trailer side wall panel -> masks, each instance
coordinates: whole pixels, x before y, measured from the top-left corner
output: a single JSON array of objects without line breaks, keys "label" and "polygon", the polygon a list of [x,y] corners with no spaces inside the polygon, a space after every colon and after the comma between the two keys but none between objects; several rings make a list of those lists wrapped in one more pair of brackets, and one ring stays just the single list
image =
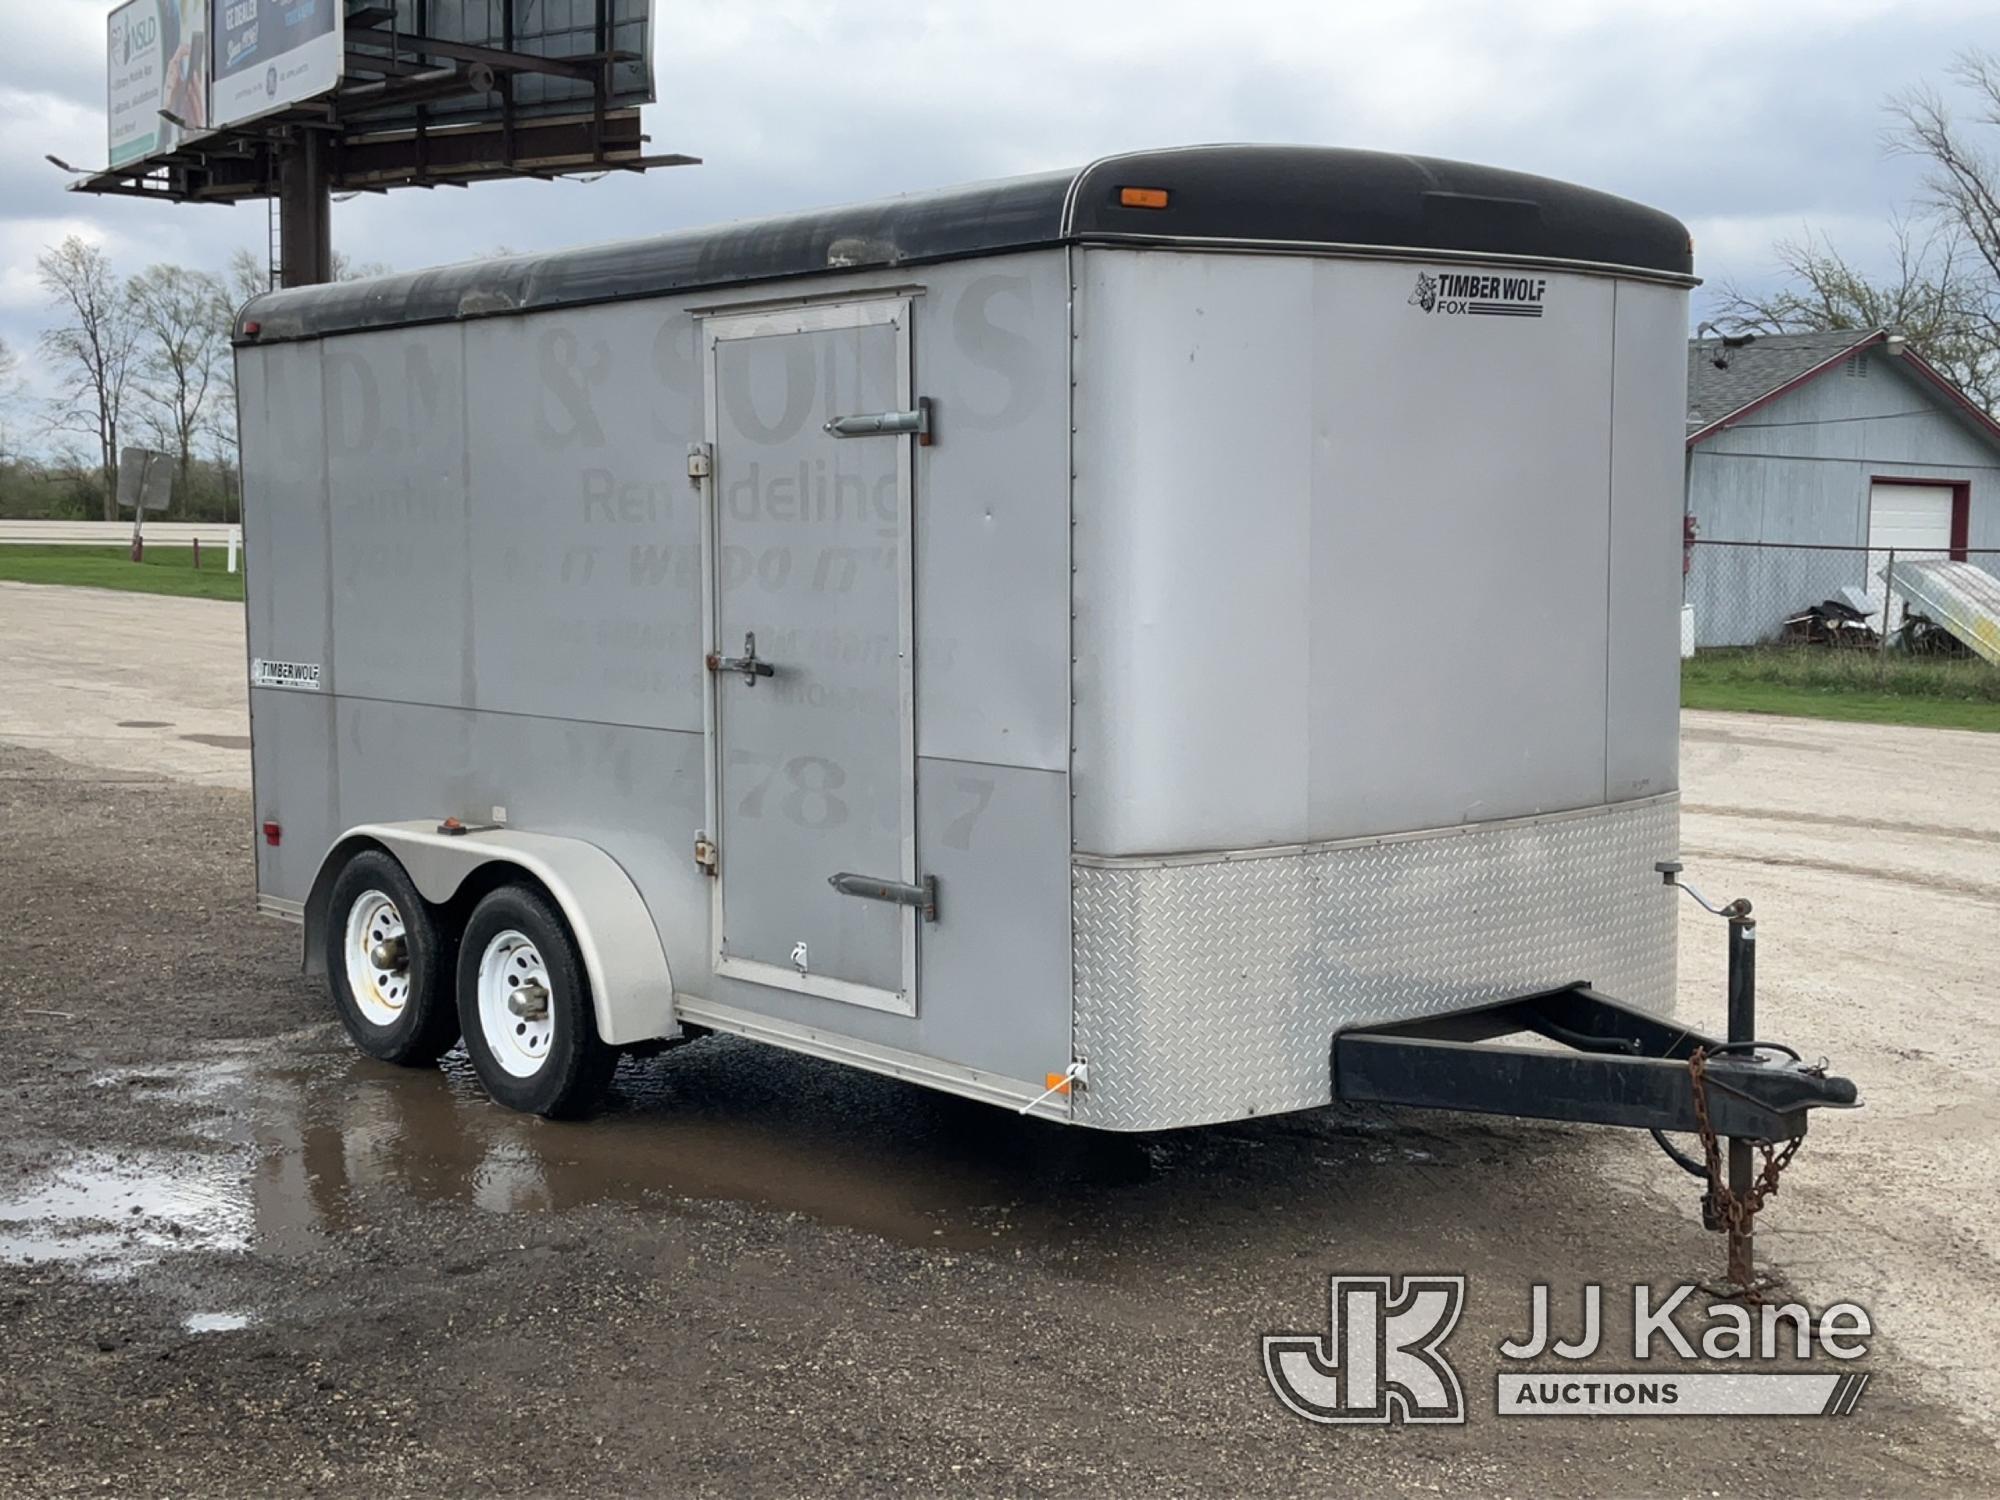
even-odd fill
[{"label": "trailer side wall panel", "polygon": [[[920,451],[914,486],[919,864],[948,890],[958,919],[921,935],[918,1015],[903,1017],[711,975],[708,882],[692,861],[695,834],[710,824],[704,782],[701,498],[686,476],[687,448],[705,436],[702,314],[773,297],[771,292],[666,297],[239,349],[245,462],[252,655],[319,668],[317,689],[252,687],[258,815],[283,821],[282,846],[260,848],[259,893],[277,910],[303,903],[323,852],[348,826],[450,815],[583,838],[607,850],[635,881],[656,919],[679,991],[749,1013],[1016,1079],[1035,1079],[1069,1059],[1067,305],[1062,253],[1047,251],[928,267],[914,280],[912,357],[918,388],[933,401],[940,442]],[[721,589],[812,592],[853,587],[872,559],[794,540],[778,548],[745,544],[714,559]],[[825,473],[738,465],[715,499],[739,518],[806,514],[827,501]],[[803,366],[767,388],[721,388],[736,431],[781,434],[828,372]],[[818,277],[784,295],[909,294],[912,277]],[[791,788],[775,782],[752,807],[782,819]],[[797,642],[798,650],[870,652],[882,641]]]}]

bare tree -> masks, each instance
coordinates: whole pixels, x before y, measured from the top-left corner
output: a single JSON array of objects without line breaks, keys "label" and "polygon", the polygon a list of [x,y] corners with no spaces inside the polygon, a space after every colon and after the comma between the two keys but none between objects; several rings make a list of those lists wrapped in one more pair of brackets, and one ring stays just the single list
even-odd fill
[{"label": "bare tree", "polygon": [[1753,332],[1780,333],[1891,328],[1902,331],[1933,365],[1984,407],[2000,406],[2000,342],[1989,336],[1980,314],[1980,273],[1951,227],[1898,219],[1891,226],[1895,250],[1892,270],[1873,277],[1856,268],[1827,237],[1808,231],[1774,246],[1774,253],[1788,280],[1775,291],[1751,294],[1729,279],[1721,283],[1711,303],[1716,321]]},{"label": "bare tree", "polygon": [[60,323],[42,332],[40,347],[62,389],[49,403],[50,429],[83,435],[95,442],[103,485],[102,506],[105,519],[117,519],[116,476],[120,424],[132,372],[136,331],[129,304],[103,252],[73,235],[37,258],[38,279]]},{"label": "bare tree", "polygon": [[1960,55],[1946,75],[1972,102],[1970,126],[1955,113],[1945,95],[1922,84],[1890,99],[1887,149],[1925,162],[1922,190],[1912,218],[1892,224],[1896,254],[1893,269],[1876,277],[1863,272],[1825,237],[1810,234],[1774,247],[1789,282],[1775,293],[1756,295],[1725,281],[1713,302],[1717,320],[1768,333],[1888,327],[1902,330],[1925,357],[1988,410],[2000,410],[2000,162],[1969,133],[1974,127],[2000,129],[2000,53],[1973,49]]},{"label": "bare tree", "polygon": [[14,405],[20,394],[19,358],[4,339],[0,339],[0,463],[5,463],[13,456],[12,435],[9,425]]},{"label": "bare tree", "polygon": [[[1988,337],[2000,342],[2000,162],[1972,139],[1939,92],[1923,84],[1891,100],[1890,110],[1895,123],[1888,137],[1890,149],[1925,162],[1922,207],[1962,243],[1976,274],[1978,301],[1970,311]],[[1960,54],[1946,75],[1970,97],[1975,125],[2000,129],[2000,53],[1975,49]]]},{"label": "bare tree", "polygon": [[[270,266],[249,247],[240,246],[231,254],[224,278],[228,294],[227,315],[231,316],[252,298],[274,289],[273,273]],[[333,280],[340,281],[364,279],[387,273],[390,268],[381,262],[356,262],[337,249],[332,257]]]},{"label": "bare tree", "polygon": [[224,316],[230,317],[252,298],[272,289],[273,283],[271,269],[256,253],[246,246],[238,246],[231,254],[224,276],[229,305]]},{"label": "bare tree", "polygon": [[228,346],[227,295],[215,277],[176,265],[154,265],[128,283],[128,295],[138,335],[137,384],[134,389],[139,415],[157,446],[176,454],[180,493],[187,494],[197,440],[214,414],[215,399],[224,382],[223,360]]}]

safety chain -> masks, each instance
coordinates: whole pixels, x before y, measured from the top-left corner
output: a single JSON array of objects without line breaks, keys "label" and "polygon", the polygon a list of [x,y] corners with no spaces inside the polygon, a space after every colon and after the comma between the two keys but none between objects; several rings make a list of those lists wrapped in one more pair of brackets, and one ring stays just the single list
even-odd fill
[{"label": "safety chain", "polygon": [[[1803,1136],[1791,1139],[1780,1148],[1765,1140],[1749,1141],[1761,1155],[1762,1165],[1749,1190],[1739,1196],[1728,1184],[1722,1146],[1710,1119],[1706,1080],[1707,1048],[1696,1047],[1688,1060],[1698,1131],[1703,1150],[1708,1186],[1703,1202],[1705,1222],[1710,1229],[1750,1236],[1755,1218],[1767,1199],[1777,1193],[1780,1175],[1802,1145]],[[1742,1290],[1754,1296],[1753,1287]]]}]

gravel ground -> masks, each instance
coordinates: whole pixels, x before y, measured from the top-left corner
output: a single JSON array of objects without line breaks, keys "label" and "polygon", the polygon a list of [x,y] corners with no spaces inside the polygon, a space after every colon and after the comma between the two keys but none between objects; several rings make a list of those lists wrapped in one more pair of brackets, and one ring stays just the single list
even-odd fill
[{"label": "gravel ground", "polygon": [[[412,1074],[355,1058],[320,987],[297,975],[295,930],[253,917],[245,794],[0,740],[0,1336],[0,1494],[798,1494],[812,1492],[1150,1493],[1953,1495],[2000,1491],[1994,1375],[1995,1023],[1987,1004],[2000,933],[2000,739],[1698,715],[1688,721],[1688,863],[1710,895],[1752,894],[1765,921],[1763,988],[1775,1031],[1831,1053],[1869,1096],[1866,1111],[1820,1121],[1759,1236],[1764,1260],[1816,1305],[1853,1296],[1877,1316],[1866,1400],[1845,1420],[1506,1420],[1491,1415],[1498,1341],[1524,1331],[1528,1286],[1547,1279],[1562,1309],[1583,1281],[1666,1286],[1715,1274],[1722,1245],[1699,1227],[1691,1188],[1640,1136],[1405,1112],[1326,1111],[1164,1136],[1080,1133],[724,1038],[624,1067],[604,1117],[566,1126],[506,1114],[483,1101],[460,1059]],[[1328,1273],[1463,1271],[1472,1291],[1450,1348],[1473,1412],[1465,1428],[1316,1428],[1281,1410],[1260,1373],[1259,1334],[1324,1327]],[[1721,934],[1690,908],[1684,963],[1690,1019],[1715,1020]]]},{"label": "gravel ground", "polygon": [[41,748],[76,763],[127,774],[158,774],[209,785],[250,788],[243,605],[215,601],[0,581],[0,741]]}]

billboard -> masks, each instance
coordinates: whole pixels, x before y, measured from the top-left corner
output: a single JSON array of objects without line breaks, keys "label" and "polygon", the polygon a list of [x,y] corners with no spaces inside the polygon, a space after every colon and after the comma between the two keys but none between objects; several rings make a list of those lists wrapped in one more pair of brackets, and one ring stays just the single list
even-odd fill
[{"label": "billboard", "polygon": [[[96,191],[172,191],[235,198],[253,187],[269,193],[282,144],[264,135],[268,126],[312,118],[345,148],[367,141],[371,151],[353,186],[478,178],[643,158],[637,108],[654,99],[651,38],[654,0],[340,0],[114,0],[107,26],[108,166]],[[230,151],[209,155],[176,149],[217,133],[230,137]],[[398,139],[423,134],[420,151],[400,151]],[[518,133],[536,125],[532,142]]]},{"label": "billboard", "polygon": [[[207,130],[209,123],[209,0],[129,0],[112,11],[108,23],[108,162],[116,167],[170,150]],[[186,129],[160,116],[163,108],[185,122]]]},{"label": "billboard", "polygon": [[[653,0],[566,0],[399,0],[395,25],[405,36],[422,35],[489,48],[506,48],[555,59],[580,59],[610,51],[622,54],[608,74],[606,104],[613,109],[635,107],[655,101],[652,50]],[[524,71],[513,78],[511,96],[515,117],[559,117],[591,113],[596,95],[590,80]],[[494,123],[504,115],[500,93],[472,94],[425,103],[425,114],[434,123]],[[349,29],[349,46],[386,50],[393,46],[390,31]],[[350,67],[363,67],[358,53],[350,55]],[[389,127],[414,125],[414,116]]]},{"label": "billboard", "polygon": [[212,60],[212,123],[217,126],[236,124],[335,90],[343,73],[344,19],[342,0],[211,0],[216,8]]}]

